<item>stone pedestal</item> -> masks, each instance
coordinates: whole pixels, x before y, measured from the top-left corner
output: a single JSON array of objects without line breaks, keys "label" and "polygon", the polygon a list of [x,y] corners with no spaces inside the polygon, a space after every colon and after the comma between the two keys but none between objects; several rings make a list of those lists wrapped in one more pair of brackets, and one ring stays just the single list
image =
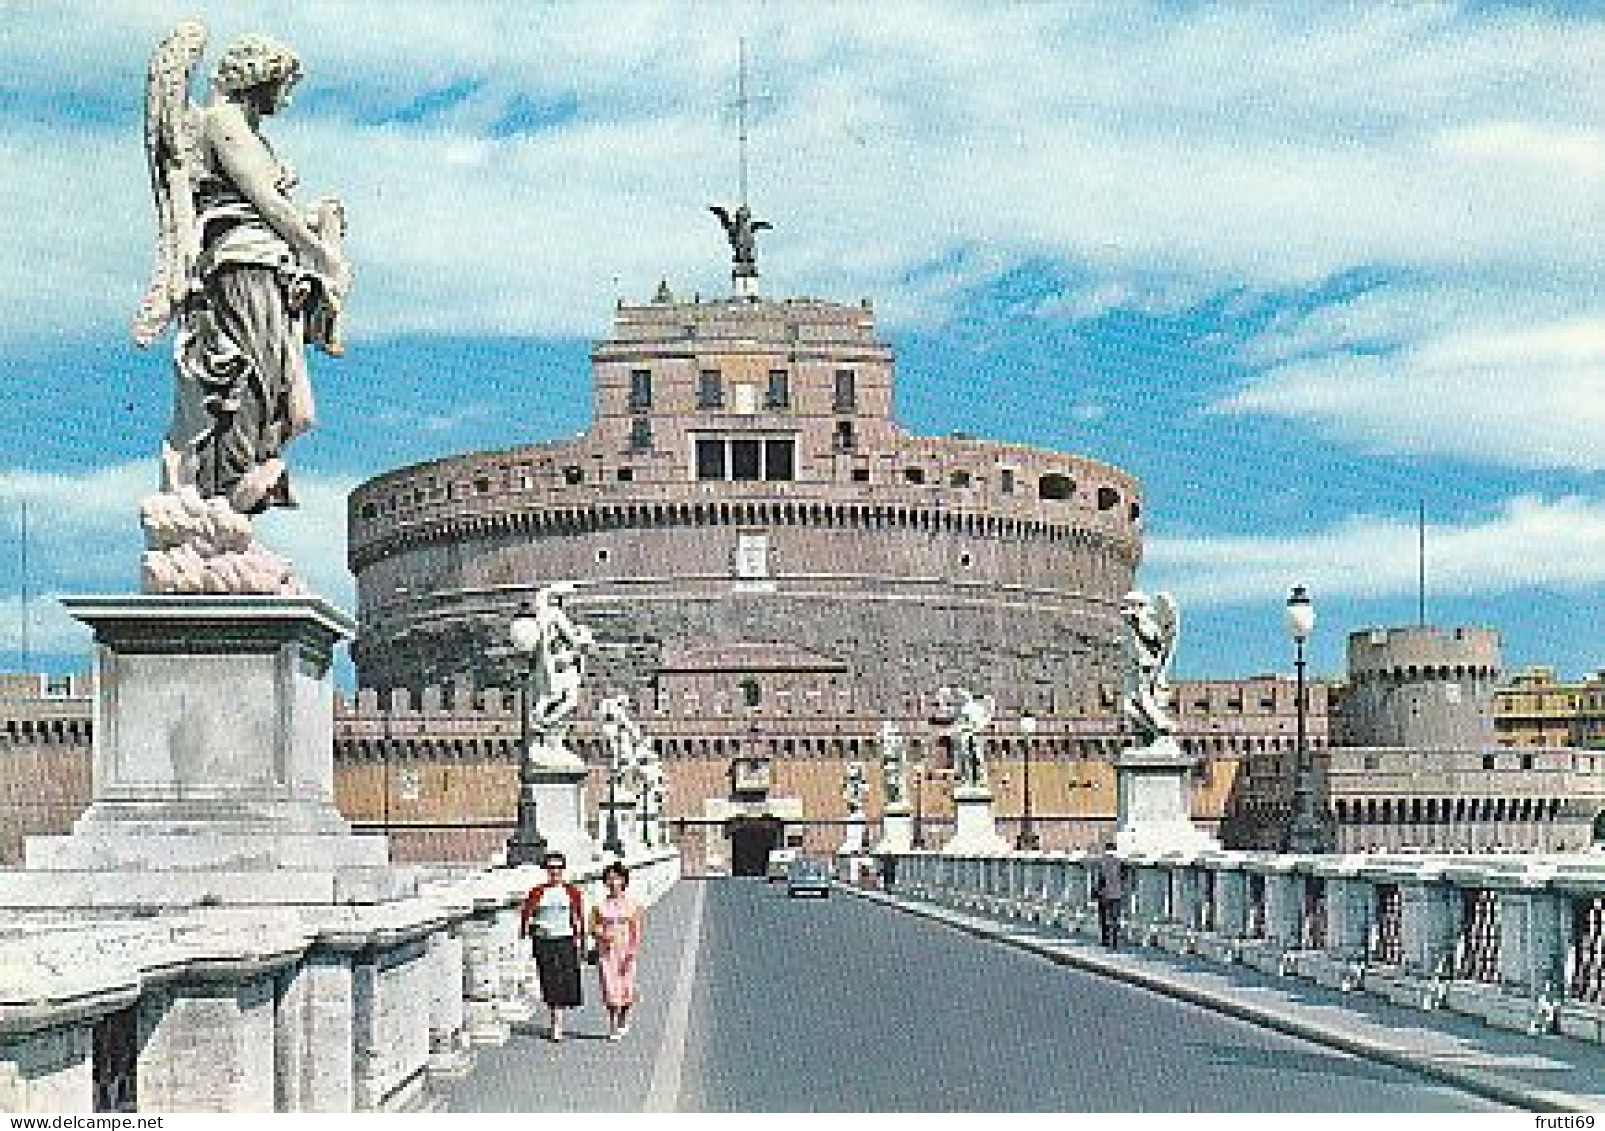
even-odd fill
[{"label": "stone pedestal", "polygon": [[882,834],[872,851],[879,854],[895,854],[911,852],[913,848],[913,825],[911,811],[906,804],[894,803],[886,808],[883,814]]},{"label": "stone pedestal", "polygon": [[989,787],[964,785],[954,788],[955,833],[942,848],[943,852],[954,854],[980,854],[1007,853],[1010,846],[998,832],[992,806],[993,798]]},{"label": "stone pedestal", "polygon": [[525,798],[533,804],[536,824],[548,850],[561,852],[567,859],[570,869],[576,869],[601,856],[600,846],[586,828],[586,792],[587,770],[581,759],[566,747],[560,737],[538,736],[533,740],[528,762],[521,773],[521,788]]},{"label": "stone pedestal", "polygon": [[1122,853],[1196,852],[1221,849],[1217,840],[1191,822],[1188,779],[1195,759],[1185,754],[1175,740],[1166,736],[1147,746],[1125,751],[1117,763],[1117,815],[1116,848]]},{"label": "stone pedestal", "polygon": [[862,814],[849,816],[844,826],[844,837],[837,851],[837,855],[848,856],[862,855],[865,851],[867,843],[866,821]]},{"label": "stone pedestal", "polygon": [[62,603],[95,632],[97,673],[92,801],[69,835],[28,838],[24,871],[0,873],[0,906],[73,908],[296,903],[373,902],[406,894],[404,877],[389,868],[386,838],[354,835],[333,804],[331,664],[335,646],[355,633],[346,615],[314,597],[140,595],[72,598]]}]

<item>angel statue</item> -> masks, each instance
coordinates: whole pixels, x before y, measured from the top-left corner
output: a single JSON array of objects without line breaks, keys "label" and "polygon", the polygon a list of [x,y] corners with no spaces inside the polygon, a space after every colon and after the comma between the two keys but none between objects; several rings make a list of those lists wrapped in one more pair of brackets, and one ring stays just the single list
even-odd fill
[{"label": "angel statue", "polygon": [[882,724],[879,734],[879,743],[881,751],[885,803],[888,807],[900,804],[904,801],[907,762],[904,737],[896,724],[888,720]]},{"label": "angel statue", "polygon": [[586,653],[594,644],[594,638],[587,628],[574,622],[561,604],[562,598],[578,588],[574,582],[557,582],[536,591],[530,615],[535,619],[531,634],[535,643],[532,653],[532,726],[542,735],[557,735],[578,706],[580,689],[586,672]]},{"label": "angel statue", "polygon": [[720,205],[710,205],[710,209],[720,220],[732,249],[733,267],[732,276],[738,278],[756,278],[758,274],[756,266],[756,232],[773,228],[768,221],[753,220],[748,204],[743,203],[732,213]]},{"label": "angel statue", "polygon": [[960,687],[951,693],[957,701],[954,712],[954,738],[955,754],[961,782],[965,785],[975,787],[985,786],[987,782],[986,769],[978,733],[988,726],[995,714],[995,700],[993,696],[977,697]]},{"label": "angel statue", "polygon": [[1122,703],[1123,713],[1133,724],[1144,745],[1150,745],[1173,734],[1176,724],[1169,713],[1172,697],[1168,676],[1179,632],[1179,610],[1171,594],[1160,592],[1151,597],[1139,591],[1132,591],[1123,598],[1121,613],[1127,627],[1126,641],[1128,650],[1127,690]]},{"label": "angel statue", "polygon": [[846,764],[843,797],[846,804],[849,818],[863,817],[867,795],[867,784],[863,763],[858,761],[851,761]]},{"label": "angel statue", "polygon": [[[259,550],[235,518],[295,504],[283,455],[290,442],[314,423],[314,403],[305,352],[309,343],[334,356],[342,352],[339,317],[352,277],[343,251],[344,217],[340,201],[324,197],[303,213],[291,199],[297,176],[275,154],[260,131],[264,120],[285,108],[303,69],[294,51],[262,35],[244,35],[225,49],[212,72],[210,97],[198,106],[189,100],[192,77],[206,45],[206,29],[197,21],[184,21],[157,46],[150,63],[146,89],[145,143],[158,220],[156,259],[150,283],[133,323],[133,340],[144,348],[173,328],[176,387],[173,416],[163,444],[161,486],[169,501],[146,505],[146,532],[153,551],[190,550],[169,561],[147,555],[147,589],[263,592],[285,580],[252,574],[252,561],[224,563],[209,574],[210,558]],[[197,525],[224,528],[226,546]]]},{"label": "angel statue", "polygon": [[602,699],[598,705],[597,714],[600,729],[610,755],[610,773],[617,774],[622,782],[630,775],[640,773],[637,758],[643,752],[644,736],[641,729],[628,713],[628,700],[622,696],[610,696]]}]

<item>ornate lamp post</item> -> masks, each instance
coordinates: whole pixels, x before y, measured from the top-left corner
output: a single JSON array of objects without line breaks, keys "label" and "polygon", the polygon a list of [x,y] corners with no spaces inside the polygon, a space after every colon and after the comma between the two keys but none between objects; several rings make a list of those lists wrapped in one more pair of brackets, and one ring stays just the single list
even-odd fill
[{"label": "ornate lamp post", "polygon": [[621,729],[617,723],[604,724],[604,731],[612,731],[607,734],[608,759],[608,775],[607,814],[602,848],[605,852],[621,858],[624,853],[624,846],[620,832],[618,817],[617,792],[622,770],[620,754],[622,748],[621,743],[628,740],[620,733]]},{"label": "ornate lamp post", "polygon": [[913,793],[913,813],[911,837],[912,847],[917,850],[924,849],[922,817],[922,786],[925,774],[923,763],[916,762],[910,765],[909,773],[912,781]]},{"label": "ornate lamp post", "polygon": [[540,833],[537,823],[535,770],[530,731],[535,657],[541,642],[541,626],[528,603],[522,605],[509,624],[509,636],[514,649],[526,658],[520,693],[521,720],[519,793],[515,829],[507,844],[507,865],[512,866],[539,862],[547,848],[547,841]]},{"label": "ornate lamp post", "polygon": [[1016,849],[1023,851],[1034,851],[1040,849],[1040,839],[1034,829],[1032,803],[1032,750],[1037,724],[1036,718],[1028,713],[1020,718],[1020,726],[1023,736],[1023,805],[1021,826],[1016,841]]},{"label": "ornate lamp post", "polygon": [[1286,625],[1295,643],[1296,711],[1295,771],[1291,820],[1287,842],[1288,851],[1304,853],[1325,851],[1323,827],[1315,811],[1312,762],[1307,739],[1307,724],[1305,643],[1315,627],[1316,615],[1305,586],[1295,586],[1287,600]]}]

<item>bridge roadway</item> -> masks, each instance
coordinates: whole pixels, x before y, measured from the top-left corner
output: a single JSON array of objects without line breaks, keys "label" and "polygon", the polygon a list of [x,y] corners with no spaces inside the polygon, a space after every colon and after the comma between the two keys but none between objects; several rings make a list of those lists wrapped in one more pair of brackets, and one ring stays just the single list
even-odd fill
[{"label": "bridge roadway", "polygon": [[630,1036],[615,1044],[602,1039],[606,1021],[588,970],[587,1001],[560,1045],[524,1025],[505,1046],[480,1050],[473,1074],[448,1086],[442,1100],[451,1111],[1158,1111],[1489,1111],[1496,1106],[1406,1071],[1280,1034],[1098,975],[1082,972],[836,891],[827,899],[789,899],[781,885],[742,878],[683,882],[650,912],[641,973],[642,1000]]}]

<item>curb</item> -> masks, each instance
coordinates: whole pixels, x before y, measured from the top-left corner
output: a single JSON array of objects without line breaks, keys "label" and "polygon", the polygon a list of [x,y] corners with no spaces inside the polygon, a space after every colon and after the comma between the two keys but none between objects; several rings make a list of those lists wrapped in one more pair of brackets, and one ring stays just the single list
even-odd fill
[{"label": "curb", "polygon": [[1411,1053],[1394,1045],[1378,1042],[1148,972],[1115,968],[1089,957],[1009,933],[1001,928],[962,920],[942,911],[875,891],[845,887],[852,895],[1068,966],[1148,990],[1289,1035],[1402,1068],[1496,1102],[1531,1111],[1565,1113],[1598,1113],[1602,1108],[1583,1096],[1531,1086],[1508,1076],[1447,1064]]}]

